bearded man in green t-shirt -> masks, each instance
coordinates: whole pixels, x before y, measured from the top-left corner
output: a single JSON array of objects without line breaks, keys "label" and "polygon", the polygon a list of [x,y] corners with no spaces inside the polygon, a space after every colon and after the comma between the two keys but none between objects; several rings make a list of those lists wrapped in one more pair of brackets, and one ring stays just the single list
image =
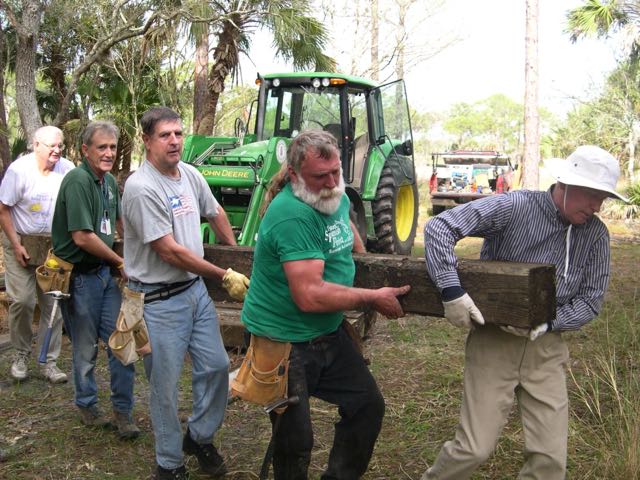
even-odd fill
[{"label": "bearded man in green t-shirt", "polygon": [[[278,420],[278,427],[274,429],[273,467],[276,480],[306,478],[313,444],[309,397],[313,396],[338,406],[341,419],[336,425],[334,441],[322,479],[355,479],[363,475],[367,468],[382,422],[385,404],[377,385],[355,343],[342,326],[343,310],[371,308],[393,319],[404,315],[396,296],[406,294],[411,287],[370,289],[352,288],[355,270],[351,251],[364,252],[364,246],[349,218],[350,203],[346,194],[336,139],[330,133],[310,129],[298,135],[289,146],[286,164],[272,181],[268,196],[273,199],[267,208],[259,230],[249,291],[242,312],[242,321],[252,335],[291,344],[288,386],[288,397],[298,396],[299,403],[288,407]],[[274,424],[279,415],[272,412],[271,419]]]}]

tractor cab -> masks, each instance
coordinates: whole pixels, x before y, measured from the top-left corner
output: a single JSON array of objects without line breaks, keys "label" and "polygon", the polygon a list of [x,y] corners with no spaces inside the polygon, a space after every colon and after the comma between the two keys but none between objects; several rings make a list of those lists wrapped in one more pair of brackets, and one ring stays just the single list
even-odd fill
[{"label": "tractor cab", "polygon": [[[267,183],[286,159],[286,150],[291,140],[304,130],[321,129],[331,133],[338,142],[346,191],[352,206],[352,218],[369,249],[387,253],[409,253],[415,236],[418,211],[411,128],[404,84],[402,80],[381,86],[364,79],[340,74],[319,72],[307,73],[297,72],[259,76],[256,82],[259,87],[257,100],[252,104],[247,122],[237,120],[236,137],[229,139],[200,137],[201,146],[186,153],[195,140],[186,139],[183,160],[194,159],[226,211],[231,212],[232,226],[238,230],[239,244],[253,245],[259,223],[258,212]],[[243,178],[242,189],[228,178],[231,173]],[[221,173],[222,164],[227,168]],[[243,172],[234,172],[235,167]]]}]

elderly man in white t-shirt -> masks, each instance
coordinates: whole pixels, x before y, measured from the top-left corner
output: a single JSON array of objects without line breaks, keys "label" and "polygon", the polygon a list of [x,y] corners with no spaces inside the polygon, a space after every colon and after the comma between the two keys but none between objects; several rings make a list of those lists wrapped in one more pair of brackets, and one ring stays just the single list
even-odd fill
[{"label": "elderly man in white t-shirt", "polygon": [[[33,313],[37,296],[41,313],[38,338],[38,352],[45,335],[54,300],[44,294],[36,284],[35,267],[28,265],[29,253],[21,243],[21,235],[50,234],[54,209],[58,192],[63,176],[74,167],[72,162],[62,157],[64,147],[62,131],[52,126],[44,126],[35,132],[33,142],[33,152],[18,158],[9,167],[0,186],[0,225],[2,229],[2,244],[4,253],[5,281],[7,292],[14,302],[9,306],[8,319],[11,341],[15,351],[15,355],[10,372],[13,379],[22,380],[28,376],[28,363],[31,351]],[[68,376],[57,367],[56,362],[60,352],[62,319],[59,311],[53,321],[53,332],[47,356],[47,363],[41,367],[43,375],[52,383],[65,383]]]}]

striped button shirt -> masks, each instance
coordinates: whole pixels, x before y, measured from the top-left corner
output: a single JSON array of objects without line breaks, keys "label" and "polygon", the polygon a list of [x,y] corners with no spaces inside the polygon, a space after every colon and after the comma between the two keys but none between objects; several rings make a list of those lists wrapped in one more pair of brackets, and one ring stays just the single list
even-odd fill
[{"label": "striped button shirt", "polygon": [[484,260],[490,260],[552,264],[556,266],[556,284],[557,306],[556,317],[552,322],[553,330],[575,330],[596,317],[601,309],[610,274],[610,247],[608,229],[598,217],[592,217],[584,224],[571,226],[571,231],[567,242],[568,225],[563,222],[551,196],[552,187],[547,191],[518,191],[484,198],[447,211],[431,219],[425,226],[424,237],[427,270],[432,280],[440,290],[453,286],[461,286],[456,270],[457,259],[454,253],[454,246],[462,237],[475,236],[484,238],[480,257]]}]

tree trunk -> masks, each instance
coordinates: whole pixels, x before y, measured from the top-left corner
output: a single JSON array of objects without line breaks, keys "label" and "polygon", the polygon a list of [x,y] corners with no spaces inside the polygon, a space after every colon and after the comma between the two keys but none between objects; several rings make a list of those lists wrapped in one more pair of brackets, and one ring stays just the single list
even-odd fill
[{"label": "tree trunk", "polygon": [[371,79],[375,81],[379,81],[379,42],[378,44],[379,35],[378,0],[372,0],[370,4],[371,14],[371,44],[370,51],[371,73]]},{"label": "tree trunk", "polygon": [[239,60],[239,50],[238,43],[242,26],[242,18],[238,15],[233,15],[231,19],[225,21],[221,32],[217,35],[218,39],[218,43],[214,51],[213,58],[214,63],[209,74],[209,78],[208,87],[210,96],[205,115],[200,124],[200,131],[202,134],[211,135],[213,131],[218,100],[225,87],[225,82],[228,76],[237,68]]},{"label": "tree trunk", "polygon": [[[359,38],[360,32],[360,0],[356,0],[351,2],[351,11],[354,13],[353,18],[354,18],[352,26],[353,26],[353,33],[355,38]],[[359,55],[351,55],[351,60],[350,75],[359,75]]]},{"label": "tree trunk", "polygon": [[2,161],[0,173],[0,182],[2,181],[5,172],[11,162],[10,149],[8,139],[8,131],[4,99],[4,93],[5,89],[4,80],[5,63],[6,55],[6,49],[4,31],[0,25],[0,157]]},{"label": "tree trunk", "polygon": [[15,25],[17,34],[16,69],[15,73],[16,81],[16,102],[23,130],[28,141],[32,142],[34,131],[43,125],[40,115],[36,98],[36,70],[35,66],[36,52],[43,6],[40,1],[26,0],[22,2],[23,6],[21,18],[21,22]]},{"label": "tree trunk", "polygon": [[50,79],[52,87],[53,87],[57,105],[60,106],[67,92],[65,73],[66,60],[64,54],[54,44],[51,49],[51,53],[50,64],[46,66],[43,73]]},{"label": "tree trunk", "polygon": [[196,134],[206,134],[211,132],[201,131],[201,126],[206,114],[206,109],[210,102],[210,94],[208,88],[208,54],[209,56],[208,24],[201,25],[202,31],[197,35],[196,42],[194,80],[193,121],[193,132]]},{"label": "tree trunk", "polygon": [[636,150],[635,146],[640,138],[640,122],[633,120],[632,125],[630,131],[628,143],[629,143],[629,158],[627,172],[628,179],[632,183],[636,181],[636,161],[635,163]]},{"label": "tree trunk", "polygon": [[525,79],[524,134],[524,153],[522,177],[522,188],[534,190],[539,190],[539,175],[540,145],[538,99],[539,84],[538,79],[538,17],[539,9],[538,0],[526,0],[526,27],[525,50]]}]

